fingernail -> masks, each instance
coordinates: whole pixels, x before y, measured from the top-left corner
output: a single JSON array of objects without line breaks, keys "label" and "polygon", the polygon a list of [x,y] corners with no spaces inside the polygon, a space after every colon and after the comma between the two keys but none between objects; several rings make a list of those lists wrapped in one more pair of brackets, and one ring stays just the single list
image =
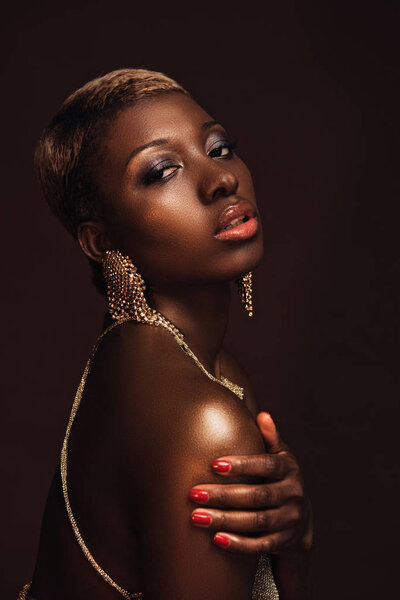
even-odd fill
[{"label": "fingernail", "polygon": [[195,501],[202,502],[208,501],[207,500],[209,499],[209,495],[207,491],[206,490],[198,489],[191,489],[189,493],[190,500],[191,499]]},{"label": "fingernail", "polygon": [[215,471],[220,472],[227,472],[229,471],[231,467],[231,463],[229,461],[223,460],[216,460],[212,463],[212,467]]},{"label": "fingernail", "polygon": [[211,522],[211,516],[208,514],[197,511],[193,513],[192,514],[192,521],[197,524],[206,525],[210,524]]},{"label": "fingernail", "polygon": [[262,411],[258,414],[261,415],[265,415],[269,417],[271,417],[270,413],[266,411]]},{"label": "fingernail", "polygon": [[230,542],[229,538],[221,534],[218,533],[214,535],[214,542],[220,546],[226,547],[229,546]]}]

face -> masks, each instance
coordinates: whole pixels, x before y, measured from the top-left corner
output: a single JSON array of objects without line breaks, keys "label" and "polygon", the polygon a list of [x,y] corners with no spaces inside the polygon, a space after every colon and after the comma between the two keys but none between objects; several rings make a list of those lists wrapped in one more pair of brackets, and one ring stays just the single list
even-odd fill
[{"label": "face", "polygon": [[[105,200],[105,232],[111,246],[130,257],[149,286],[157,287],[231,280],[249,271],[260,262],[263,252],[262,229],[249,170],[233,149],[226,131],[191,98],[176,92],[172,92],[143,100],[119,113],[109,127],[104,143],[104,158],[98,174],[99,184]],[[240,207],[247,208],[247,219],[254,215],[251,231],[234,240],[215,236],[221,222],[221,213],[228,211],[228,219]]]}]

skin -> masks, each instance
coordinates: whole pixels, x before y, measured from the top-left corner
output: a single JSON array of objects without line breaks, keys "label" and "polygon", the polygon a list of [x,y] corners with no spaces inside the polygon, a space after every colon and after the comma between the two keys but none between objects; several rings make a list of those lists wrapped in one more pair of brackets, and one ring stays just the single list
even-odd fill
[{"label": "skin", "polygon": [[[252,387],[239,363],[222,346],[229,316],[230,281],[258,266],[263,254],[262,222],[253,238],[240,242],[222,242],[214,237],[218,216],[227,205],[246,199],[258,212],[250,170],[230,148],[226,131],[192,99],[175,92],[144,100],[118,114],[104,139],[103,160],[97,174],[105,208],[105,220],[80,224],[78,238],[83,252],[99,263],[106,248],[116,248],[132,258],[146,282],[149,302],[183,331],[187,343],[206,368],[217,377],[222,374],[245,388],[245,404],[228,390],[210,381],[181,350],[167,330],[127,322],[106,335],[97,353],[70,439],[69,464],[70,499],[88,547],[96,549],[95,558],[125,589],[143,592],[145,599],[243,600],[249,596],[259,552],[274,552],[274,568],[282,600],[306,598],[305,571],[312,538],[311,513],[297,462],[279,436],[270,415],[258,411]],[[33,590],[40,600],[95,597],[104,599],[121,597],[104,583],[82,555],[66,518],[57,473],[50,492],[44,520]],[[230,471],[222,475],[211,468],[216,457],[230,462]],[[208,491],[208,499],[202,502],[190,496],[191,489]],[[200,512],[210,517],[210,524],[195,524],[192,516]],[[222,547],[215,543],[214,533],[224,534],[230,543]],[[134,154],[135,149],[159,139],[165,140]],[[154,378],[155,355],[158,375]]]}]

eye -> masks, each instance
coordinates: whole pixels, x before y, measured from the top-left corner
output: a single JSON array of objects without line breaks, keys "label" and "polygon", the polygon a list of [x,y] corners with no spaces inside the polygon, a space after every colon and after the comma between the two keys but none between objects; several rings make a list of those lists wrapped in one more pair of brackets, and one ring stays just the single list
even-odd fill
[{"label": "eye", "polygon": [[143,183],[147,185],[157,182],[161,182],[170,178],[173,174],[175,172],[181,167],[177,165],[166,164],[162,165],[158,165],[145,174],[143,179]]},{"label": "eye", "polygon": [[222,158],[233,157],[234,151],[237,146],[237,141],[233,142],[229,142],[225,140],[217,146],[212,149],[208,154],[213,158]]}]

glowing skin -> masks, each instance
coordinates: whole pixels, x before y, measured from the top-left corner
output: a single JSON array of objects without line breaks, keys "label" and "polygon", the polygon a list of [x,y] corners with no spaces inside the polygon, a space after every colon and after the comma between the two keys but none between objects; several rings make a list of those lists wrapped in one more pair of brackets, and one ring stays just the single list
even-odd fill
[{"label": "glowing skin", "polygon": [[[172,286],[178,283],[191,284],[227,281],[254,268],[260,262],[263,252],[262,228],[260,219],[255,235],[239,244],[224,244],[214,237],[217,222],[221,213],[228,205],[246,201],[251,204],[258,215],[252,179],[248,168],[229,146],[231,142],[225,130],[191,98],[177,93],[173,93],[143,101],[121,113],[113,124],[105,145],[106,159],[99,173],[101,187],[109,200],[107,204],[107,224],[109,237],[114,246],[132,257],[148,283],[157,287]],[[131,156],[135,149],[160,138],[164,142],[149,147]]]},{"label": "glowing skin", "polygon": [[[249,597],[259,550],[255,538],[230,534],[225,550],[217,546],[205,525],[194,527],[192,521],[193,503],[188,492],[202,481],[210,499],[209,509],[218,505],[221,475],[210,468],[215,458],[229,456],[233,471],[226,474],[230,482],[228,507],[237,506],[238,495],[246,499],[246,511],[234,513],[243,528],[233,526],[229,531],[256,532],[247,509],[259,510],[253,488],[265,471],[265,443],[254,419],[257,407],[250,383],[237,362],[222,346],[228,320],[231,280],[257,267],[263,255],[262,227],[249,170],[235,153],[224,129],[191,98],[174,92],[141,101],[121,111],[109,124],[102,141],[101,160],[96,175],[105,209],[104,221],[82,223],[77,234],[83,252],[99,263],[105,248],[116,248],[131,257],[148,285],[149,302],[180,328],[196,356],[215,376],[222,374],[245,388],[246,405],[224,388],[213,383],[187,358],[167,331],[128,322],[106,335],[97,353],[71,438],[69,488],[74,512],[97,561],[128,590],[144,592],[144,599],[239,600]],[[109,600],[117,597],[86,560],[71,533],[56,472],[48,499],[32,593],[40,600],[49,600],[63,594],[63,600],[94,598]],[[278,449],[271,478],[282,479],[273,522],[273,542],[277,549],[292,540],[301,540],[306,519],[292,508],[294,493],[301,497],[301,479],[287,450],[278,458]],[[230,229],[229,239],[218,239],[216,233],[223,210],[241,203],[255,214],[243,225]],[[257,463],[256,475],[238,469],[236,455],[251,455]],[[217,523],[223,511],[213,510],[211,523]],[[246,496],[237,484],[248,484],[251,493]],[[304,597],[291,592],[281,600]],[[248,233],[232,239],[242,227]],[[298,573],[290,564],[284,573]]]}]

